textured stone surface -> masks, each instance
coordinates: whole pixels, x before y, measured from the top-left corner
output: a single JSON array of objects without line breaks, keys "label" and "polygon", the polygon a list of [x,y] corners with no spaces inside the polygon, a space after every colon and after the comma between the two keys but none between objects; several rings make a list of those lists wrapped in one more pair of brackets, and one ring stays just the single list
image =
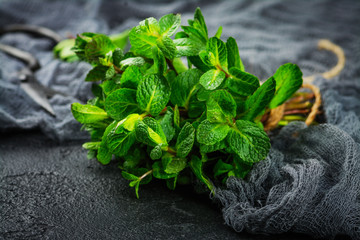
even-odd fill
[{"label": "textured stone surface", "polygon": [[[160,180],[140,189],[140,200],[136,199],[132,188],[128,187],[128,182],[122,178],[120,173],[115,164],[105,167],[94,160],[87,160],[86,151],[81,148],[81,142],[70,142],[59,144],[49,140],[38,132],[21,132],[1,136],[0,146],[0,239],[280,239],[288,239],[288,235],[269,237],[250,235],[236,232],[224,225],[220,210],[206,195],[196,195],[191,188],[180,188],[171,192]],[[301,235],[290,235],[292,239],[303,239]]]}]

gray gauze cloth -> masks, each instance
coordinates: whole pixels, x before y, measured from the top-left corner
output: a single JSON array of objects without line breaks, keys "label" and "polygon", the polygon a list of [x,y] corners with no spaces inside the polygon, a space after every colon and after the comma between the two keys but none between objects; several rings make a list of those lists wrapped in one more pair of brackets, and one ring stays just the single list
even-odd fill
[{"label": "gray gauze cloth", "polygon": [[[327,124],[309,127],[299,122],[284,127],[278,135],[272,139],[272,149],[265,160],[257,164],[245,180],[229,178],[226,188],[217,189],[214,198],[222,203],[225,222],[237,231],[270,234],[289,232],[305,233],[317,237],[331,238],[338,234],[345,234],[355,239],[360,239],[360,85],[360,24],[360,1],[235,1],[217,2],[175,1],[167,3],[156,3],[125,1],[19,1],[0,1],[0,24],[27,23],[49,27],[63,36],[89,31],[111,34],[133,27],[141,20],[149,16],[159,17],[168,13],[181,13],[183,25],[192,16],[196,6],[201,6],[209,31],[209,36],[213,36],[219,25],[223,26],[223,39],[232,36],[236,38],[247,71],[265,79],[272,75],[280,65],[289,62],[298,64],[305,76],[326,71],[336,64],[337,60],[333,53],[317,51],[317,41],[324,38],[329,39],[342,47],[346,55],[346,66],[340,75],[331,80],[317,79],[316,83],[321,89]],[[35,73],[41,83],[69,96],[56,95],[49,100],[56,113],[56,119],[50,116],[30,99],[19,87],[16,73],[23,64],[0,52],[0,129],[4,134],[14,129],[26,129],[39,128],[49,137],[60,140],[89,138],[87,134],[79,131],[81,126],[74,121],[70,111],[70,103],[83,102],[92,97],[89,84],[82,81],[90,67],[87,63],[67,63],[54,59],[51,52],[51,42],[42,38],[35,38],[26,34],[15,33],[1,36],[0,42],[18,47],[34,54],[41,62],[42,68]]]}]

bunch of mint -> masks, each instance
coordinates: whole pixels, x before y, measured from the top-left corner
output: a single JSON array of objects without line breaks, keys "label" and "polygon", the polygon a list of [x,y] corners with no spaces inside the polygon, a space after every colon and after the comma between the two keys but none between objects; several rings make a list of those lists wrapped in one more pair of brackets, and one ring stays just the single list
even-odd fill
[{"label": "bunch of mint", "polygon": [[211,190],[217,184],[221,184],[230,176],[243,178],[251,169],[253,164],[262,160],[267,156],[270,148],[270,140],[263,128],[261,119],[264,114],[282,104],[292,96],[302,85],[302,73],[296,65],[288,63],[280,67],[275,74],[261,85],[257,77],[245,71],[235,39],[230,37],[224,43],[221,39],[222,26],[213,37],[208,38],[208,30],[199,7],[195,12],[194,19],[188,21],[189,26],[181,26],[182,31],[177,32],[181,22],[180,14],[171,14],[161,17],[159,21],[154,18],[147,18],[129,32],[131,48],[126,54],[107,35],[92,33],[83,33],[76,38],[74,50],[78,58],[92,64],[93,68],[87,75],[85,81],[94,82],[92,90],[95,97],[85,105],[78,103],[72,104],[72,112],[76,120],[83,124],[83,128],[91,133],[91,141],[82,146],[88,150],[88,158],[97,158],[100,163],[107,164],[115,157],[118,161],[124,178],[130,180],[130,186],[135,188],[137,198],[139,185],[149,183],[153,177],[166,180],[167,187],[174,189],[177,184],[189,183],[195,176]]}]

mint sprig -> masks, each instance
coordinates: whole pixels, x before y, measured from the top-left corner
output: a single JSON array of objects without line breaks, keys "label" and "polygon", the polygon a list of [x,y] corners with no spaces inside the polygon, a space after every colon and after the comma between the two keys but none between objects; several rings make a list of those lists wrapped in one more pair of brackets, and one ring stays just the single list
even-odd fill
[{"label": "mint sprig", "polygon": [[153,178],[164,179],[169,189],[174,189],[178,183],[183,184],[196,177],[211,190],[217,185],[223,183],[229,176],[244,177],[250,171],[253,164],[262,160],[267,156],[270,148],[270,140],[263,128],[261,118],[269,109],[273,109],[287,101],[302,85],[302,73],[296,65],[289,63],[282,66],[266,81],[261,85],[257,77],[245,71],[235,39],[230,37],[225,42],[221,40],[222,26],[213,37],[209,37],[204,18],[198,7],[192,20],[188,20],[188,26],[182,26],[180,32],[181,16],[177,14],[168,14],[159,19],[149,18],[142,21],[130,31],[129,36],[131,47],[129,52],[124,53],[118,42],[103,34],[85,33],[78,35],[73,48],[78,58],[93,65],[85,80],[93,82],[93,92],[96,97],[84,105],[77,103],[72,104],[72,114],[90,132],[91,141],[82,146],[90,151],[88,157],[95,157],[104,165],[117,158],[123,178],[130,180],[130,186],[135,188],[137,198],[140,185],[149,183]]}]

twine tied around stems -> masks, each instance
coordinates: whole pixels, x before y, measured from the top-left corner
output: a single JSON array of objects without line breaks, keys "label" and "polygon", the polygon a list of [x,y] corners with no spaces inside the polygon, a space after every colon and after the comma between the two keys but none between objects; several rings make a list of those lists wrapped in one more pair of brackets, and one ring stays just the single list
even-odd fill
[{"label": "twine tied around stems", "polygon": [[[345,55],[343,49],[339,46],[326,39],[321,39],[318,43],[318,50],[327,50],[333,52],[337,56],[338,60],[337,64],[332,68],[328,71],[320,74],[316,74],[303,78],[303,83],[302,88],[306,88],[311,90],[313,92],[313,96],[315,100],[311,108],[311,110],[307,117],[305,121],[306,125],[308,126],[312,124],[316,116],[319,112],[319,109],[321,105],[321,96],[320,91],[318,87],[312,84],[316,76],[319,75],[326,79],[330,79],[340,74],[343,69],[345,65],[346,60]],[[287,102],[275,108],[270,110],[268,117],[265,122],[264,127],[264,131],[269,131],[277,127],[280,121],[283,119],[286,108]],[[288,101],[291,102],[291,100]]]}]

